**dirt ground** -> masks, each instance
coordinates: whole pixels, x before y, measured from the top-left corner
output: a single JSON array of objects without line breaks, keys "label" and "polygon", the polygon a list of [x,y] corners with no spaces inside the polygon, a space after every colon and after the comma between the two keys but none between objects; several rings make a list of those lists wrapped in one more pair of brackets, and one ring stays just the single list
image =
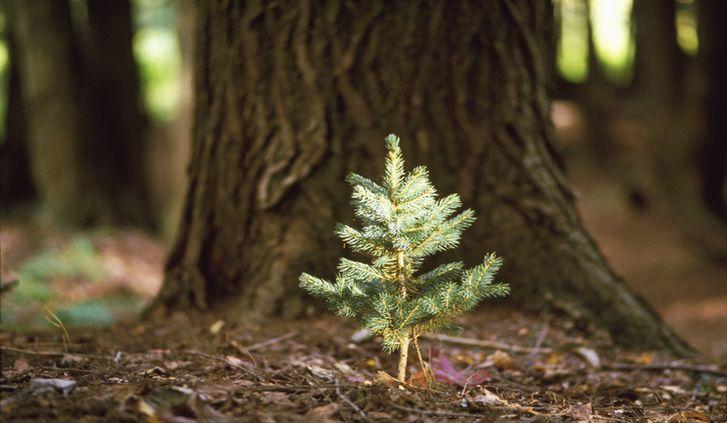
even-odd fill
[{"label": "dirt ground", "polygon": [[[583,159],[574,160],[565,144],[570,179],[578,193],[578,206],[589,230],[614,267],[634,290],[643,295],[678,333],[704,355],[691,360],[676,360],[659,352],[619,350],[597,334],[580,332],[581,325],[559,315],[524,315],[517,310],[491,304],[460,322],[464,329],[461,339],[428,339],[422,343],[438,381],[428,388],[415,362],[410,363],[411,385],[402,386],[379,372],[394,373],[396,357],[382,352],[376,339],[351,340],[355,326],[334,316],[311,320],[234,323],[219,321],[210,316],[177,316],[170,322],[137,323],[135,314],[153,296],[161,282],[165,251],[164,244],[136,231],[105,229],[73,234],[24,216],[3,220],[0,230],[0,271],[4,280],[20,274],[22,283],[2,299],[0,343],[0,415],[2,421],[138,421],[161,422],[216,421],[502,421],[601,421],[632,422],[727,421],[727,266],[708,257],[686,237],[669,205],[660,200],[646,172],[648,164],[625,161],[600,168]],[[630,201],[627,187],[635,183],[646,197],[641,204]],[[630,160],[644,156],[643,145],[623,148]],[[107,326],[97,328],[79,327],[100,314],[109,319],[90,323]]]},{"label": "dirt ground", "polygon": [[[429,390],[415,363],[410,363],[411,385],[404,386],[380,374],[394,371],[396,357],[382,352],[376,339],[351,340],[356,328],[336,318],[287,322],[277,321],[234,325],[201,317],[178,317],[171,322],[118,326],[112,329],[70,331],[70,342],[64,342],[61,333],[2,334],[2,376],[0,400],[3,421],[145,421],[154,422],[225,421],[289,422],[294,421],[653,421],[727,421],[727,371],[705,362],[672,360],[658,352],[623,352],[604,342],[587,341],[563,316],[527,317],[507,308],[491,307],[463,320],[463,339],[427,340],[421,345],[432,361],[437,380]],[[460,343],[475,342],[477,347]]]}]

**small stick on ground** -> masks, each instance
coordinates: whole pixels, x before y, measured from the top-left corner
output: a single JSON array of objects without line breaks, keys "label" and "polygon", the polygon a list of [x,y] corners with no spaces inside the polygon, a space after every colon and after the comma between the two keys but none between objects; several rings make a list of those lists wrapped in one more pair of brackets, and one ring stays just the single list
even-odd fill
[{"label": "small stick on ground", "polygon": [[336,384],[335,389],[338,397],[348,405],[361,416],[364,420],[369,421],[368,417],[366,415],[363,410],[350,400],[347,396],[342,393],[338,380],[336,380]]},{"label": "small stick on ground", "polygon": [[432,384],[432,378],[430,372],[423,359],[418,341],[419,334],[415,334],[413,330],[412,332],[413,342],[421,370],[428,384]]},{"label": "small stick on ground", "polygon": [[505,350],[513,352],[528,353],[551,353],[553,349],[540,347],[536,348],[523,346],[513,345],[497,341],[480,340],[471,338],[457,337],[439,334],[429,334],[424,336],[425,339],[459,345]]},{"label": "small stick on ground", "polygon": [[413,413],[441,416],[450,417],[470,417],[481,418],[484,416],[480,414],[451,412],[421,409],[402,406],[395,404],[390,405],[397,410]]},{"label": "small stick on ground", "polygon": [[63,334],[62,340],[63,342],[63,347],[66,352],[68,351],[68,346],[70,343],[70,336],[65,326],[61,320],[48,305],[43,304],[42,306],[45,312],[44,317],[50,324],[62,330]]},{"label": "small stick on ground", "polygon": [[534,356],[538,354],[540,352],[542,345],[543,342],[548,333],[549,329],[549,322],[547,319],[546,321],[543,328],[540,333],[536,341],[533,352],[530,353],[530,356]]},{"label": "small stick on ground", "polygon": [[248,351],[251,351],[263,348],[283,341],[293,337],[298,333],[296,332],[290,332],[285,334],[278,337],[269,339],[265,341],[260,342],[247,347],[243,347]]},{"label": "small stick on ground", "polygon": [[712,367],[695,365],[675,364],[662,364],[644,365],[621,363],[612,363],[604,366],[604,369],[611,370],[634,371],[651,371],[674,370],[680,370],[698,373],[710,374],[723,377],[727,377],[727,371]]},{"label": "small stick on ground", "polygon": [[258,367],[256,360],[254,357],[247,348],[243,347],[243,346],[233,339],[229,341],[229,344],[235,349],[242,354],[245,355],[250,358],[256,368]]},{"label": "small stick on ground", "polygon": [[112,360],[114,359],[112,357],[99,355],[76,353],[63,352],[49,351],[42,351],[30,350],[12,347],[4,346],[0,346],[0,350],[5,351],[13,352],[21,354],[41,356],[54,356],[61,357],[67,355],[79,356],[79,357],[99,359]]}]

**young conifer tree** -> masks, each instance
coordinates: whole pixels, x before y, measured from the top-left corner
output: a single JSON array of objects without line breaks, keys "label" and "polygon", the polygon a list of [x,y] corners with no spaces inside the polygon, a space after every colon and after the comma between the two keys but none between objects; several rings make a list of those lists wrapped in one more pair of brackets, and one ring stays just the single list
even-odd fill
[{"label": "young conifer tree", "polygon": [[399,350],[398,380],[405,382],[409,344],[413,342],[421,368],[428,376],[418,343],[418,337],[424,333],[435,331],[450,332],[457,329],[452,322],[455,317],[472,309],[484,298],[508,295],[509,287],[505,284],[493,283],[493,277],[503,262],[492,253],[485,255],[483,263],[465,271],[462,261],[445,264],[420,274],[425,257],[454,248],[459,244],[461,233],[475,221],[474,213],[470,208],[452,217],[462,203],[456,193],[437,200],[437,191],[429,180],[427,169],[423,166],[416,167],[411,173],[406,174],[398,137],[392,134],[386,138],[387,158],[382,186],[353,172],[346,179],[353,187],[352,201],[356,216],[364,226],[361,230],[339,223],[335,233],[354,251],[371,257],[371,264],[340,258],[335,284],[304,273],[300,277],[300,286],[310,293],[323,299],[337,314],[357,320],[366,328],[383,338],[383,348],[389,352]]}]

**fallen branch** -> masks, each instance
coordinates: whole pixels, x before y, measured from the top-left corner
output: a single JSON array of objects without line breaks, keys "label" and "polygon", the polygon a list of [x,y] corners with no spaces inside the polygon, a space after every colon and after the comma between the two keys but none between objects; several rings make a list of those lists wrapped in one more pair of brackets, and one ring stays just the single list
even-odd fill
[{"label": "fallen branch", "polygon": [[440,411],[432,410],[421,409],[408,407],[392,404],[391,406],[396,409],[407,412],[412,413],[450,417],[466,417],[483,418],[482,414],[465,413],[457,412]]},{"label": "fallen branch", "polygon": [[673,363],[674,364],[658,364],[644,365],[621,363],[613,363],[604,366],[604,369],[611,370],[617,370],[632,371],[636,370],[647,371],[678,370],[700,373],[710,374],[723,377],[727,377],[727,371],[720,369],[716,367],[693,365]]},{"label": "fallen branch", "polygon": [[335,389],[338,397],[342,400],[348,405],[356,412],[366,421],[370,421],[370,420],[363,411],[363,410],[350,400],[347,396],[342,393],[340,385],[337,379],[336,382],[336,387]]},{"label": "fallen branch", "polygon": [[67,355],[72,356],[77,356],[87,358],[101,359],[108,360],[113,360],[113,358],[107,356],[88,354],[68,352],[44,351],[40,351],[23,349],[12,347],[4,346],[0,346],[0,351],[6,351],[29,355],[41,356],[62,357]]},{"label": "fallen branch", "polygon": [[280,336],[264,341],[257,343],[247,347],[243,347],[248,351],[252,351],[258,349],[259,349],[275,344],[291,338],[297,334],[296,332],[290,332]]},{"label": "fallen branch", "polygon": [[505,350],[515,352],[534,354],[541,353],[548,353],[552,352],[552,349],[538,346],[537,348],[507,344],[502,342],[496,341],[481,340],[477,339],[451,336],[439,334],[430,334],[421,336],[425,339],[459,345]]}]

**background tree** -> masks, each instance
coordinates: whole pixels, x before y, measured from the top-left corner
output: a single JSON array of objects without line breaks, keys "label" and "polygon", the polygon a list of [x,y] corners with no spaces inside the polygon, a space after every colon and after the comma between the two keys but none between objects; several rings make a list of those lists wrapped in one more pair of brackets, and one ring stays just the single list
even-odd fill
[{"label": "background tree", "polygon": [[4,139],[0,140],[0,199],[4,202],[30,200],[35,194],[30,169],[23,112],[21,104],[21,90],[15,43],[7,29],[5,35],[7,40],[9,61],[7,83],[8,107],[6,111],[5,122]]},{"label": "background tree", "polygon": [[99,176],[103,179],[104,191],[114,200],[119,220],[150,227],[153,220],[147,191],[145,175],[145,146],[146,124],[140,97],[140,85],[137,65],[133,57],[132,44],[133,30],[130,0],[87,0],[90,46],[87,54],[91,69],[89,73],[92,86],[91,109],[95,139],[93,145],[93,154]]},{"label": "background tree", "polygon": [[37,2],[11,1],[9,7],[12,35],[17,47],[16,57],[20,74],[21,88],[33,178],[40,195],[55,213],[65,220],[82,222],[92,220],[97,213],[98,193],[92,190],[94,183],[89,165],[84,165],[84,143],[88,136],[85,120],[87,116],[83,104],[82,78],[78,70],[81,64],[80,51],[74,36],[68,3],[64,1],[42,0]]},{"label": "background tree", "polygon": [[91,0],[88,5],[92,51],[85,51],[74,23],[68,1],[42,0],[31,2],[12,0],[9,5],[12,36],[17,48],[17,58],[33,180],[41,198],[60,220],[76,224],[85,224],[101,221],[140,224],[148,224],[146,197],[142,182],[141,127],[138,99],[138,80],[131,52],[131,27],[128,1]]},{"label": "background tree", "polygon": [[502,275],[521,302],[540,308],[549,294],[552,303],[608,330],[619,343],[685,350],[684,346],[651,310],[615,275],[583,227],[574,207],[574,198],[553,157],[545,52],[549,51],[553,7],[547,3],[505,0],[496,2],[434,2],[426,7],[416,2],[354,4],[335,1],[267,4],[213,1],[198,2],[196,70],[196,108],[189,192],[177,239],[168,260],[166,281],[150,312],[159,313],[173,309],[233,306],[243,314],[300,314],[305,307],[294,280],[301,270],[324,275],[334,273],[330,265],[338,254],[330,228],[335,220],[347,220],[342,211],[347,191],[342,178],[352,169],[362,174],[383,165],[370,159],[382,155],[379,139],[389,131],[402,135],[407,156],[428,166],[443,192],[462,192],[464,205],[476,209],[482,217],[463,241],[462,253],[474,263],[473,253],[493,249],[506,260]]},{"label": "background tree", "polygon": [[705,84],[703,95],[703,123],[704,127],[699,144],[699,174],[702,198],[708,209],[723,222],[727,222],[727,146],[727,120],[724,115],[727,108],[727,81],[724,76],[727,72],[727,29],[725,25],[727,17],[727,4],[714,0],[700,0],[697,4],[698,9],[699,49],[699,58]]}]

